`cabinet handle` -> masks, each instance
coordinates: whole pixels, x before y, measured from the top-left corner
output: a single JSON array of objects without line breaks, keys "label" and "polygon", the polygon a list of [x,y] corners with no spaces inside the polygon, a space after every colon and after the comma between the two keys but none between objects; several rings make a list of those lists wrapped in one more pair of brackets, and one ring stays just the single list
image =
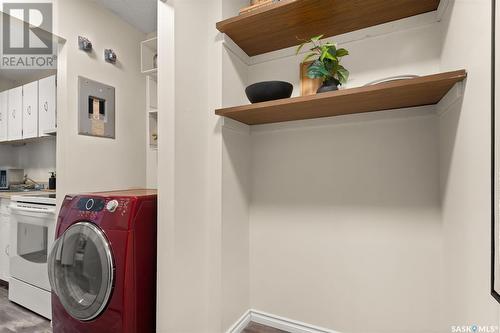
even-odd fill
[{"label": "cabinet handle", "polygon": [[8,256],[10,256],[10,244],[6,246],[5,249],[5,254]]},{"label": "cabinet handle", "polygon": [[47,113],[48,109],[48,104],[47,100],[44,104],[44,109]]},{"label": "cabinet handle", "polygon": [[28,116],[29,115],[31,115],[31,105],[29,105],[27,109]]},{"label": "cabinet handle", "polygon": [[13,119],[17,118],[16,117],[16,111],[17,110],[13,109],[12,114]]}]

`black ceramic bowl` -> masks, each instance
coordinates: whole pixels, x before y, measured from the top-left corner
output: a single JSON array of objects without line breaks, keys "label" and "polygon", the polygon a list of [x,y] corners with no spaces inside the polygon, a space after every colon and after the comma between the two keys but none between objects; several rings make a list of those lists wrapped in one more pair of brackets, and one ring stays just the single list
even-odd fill
[{"label": "black ceramic bowl", "polygon": [[293,85],[287,82],[279,81],[266,81],[253,84],[247,87],[245,91],[247,96],[251,103],[256,103],[287,98],[291,97],[293,90]]}]

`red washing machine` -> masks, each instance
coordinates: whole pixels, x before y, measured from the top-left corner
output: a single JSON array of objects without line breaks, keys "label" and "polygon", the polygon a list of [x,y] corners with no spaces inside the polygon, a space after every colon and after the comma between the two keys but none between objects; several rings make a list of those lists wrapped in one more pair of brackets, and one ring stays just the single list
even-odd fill
[{"label": "red washing machine", "polygon": [[52,289],[52,324],[54,333],[144,333],[155,332],[156,322],[156,262],[157,200],[156,191],[148,190],[130,190],[65,197],[61,208],[56,229],[56,239],[48,261],[50,282]]}]

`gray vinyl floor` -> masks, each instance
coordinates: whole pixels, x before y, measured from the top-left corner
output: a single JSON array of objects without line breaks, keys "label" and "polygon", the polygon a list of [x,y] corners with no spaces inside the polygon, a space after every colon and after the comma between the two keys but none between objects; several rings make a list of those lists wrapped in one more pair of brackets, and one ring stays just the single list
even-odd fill
[{"label": "gray vinyl floor", "polygon": [[49,321],[26,309],[8,300],[8,291],[4,288],[0,286],[0,333],[50,333],[52,332]]},{"label": "gray vinyl floor", "polygon": [[[26,309],[8,300],[8,290],[0,286],[0,333],[51,333],[52,331],[49,321]],[[287,333],[283,331],[251,322],[243,331],[243,333]]]}]

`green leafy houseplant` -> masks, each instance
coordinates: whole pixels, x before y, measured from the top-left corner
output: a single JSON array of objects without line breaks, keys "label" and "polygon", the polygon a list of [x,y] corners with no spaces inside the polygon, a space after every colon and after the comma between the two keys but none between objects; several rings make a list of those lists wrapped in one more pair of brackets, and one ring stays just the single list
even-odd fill
[{"label": "green leafy houseplant", "polygon": [[339,85],[346,83],[349,77],[349,71],[340,64],[341,58],[346,56],[349,54],[348,50],[341,48],[337,48],[335,44],[329,42],[323,43],[319,40],[323,39],[323,35],[319,35],[311,38],[300,45],[297,49],[296,55],[298,54],[306,44],[312,44],[310,51],[303,60],[303,63],[313,60],[307,69],[307,74],[310,79],[322,79],[323,85],[318,89],[318,93],[328,91],[337,90]]}]

